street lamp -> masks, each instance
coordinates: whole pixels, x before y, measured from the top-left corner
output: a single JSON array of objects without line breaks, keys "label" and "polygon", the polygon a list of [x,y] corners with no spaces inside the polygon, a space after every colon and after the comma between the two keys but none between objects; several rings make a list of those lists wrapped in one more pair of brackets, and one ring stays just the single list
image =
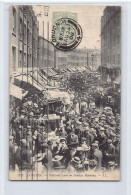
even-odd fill
[{"label": "street lamp", "polygon": [[92,62],[92,72],[93,70],[93,61],[94,55],[93,52],[91,56]]}]

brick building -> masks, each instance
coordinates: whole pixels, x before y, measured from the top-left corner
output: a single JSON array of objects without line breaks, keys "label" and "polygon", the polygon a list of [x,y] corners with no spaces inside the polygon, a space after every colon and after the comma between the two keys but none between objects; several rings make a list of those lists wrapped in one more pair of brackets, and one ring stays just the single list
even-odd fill
[{"label": "brick building", "polygon": [[50,43],[52,42],[50,42],[41,36],[39,36],[38,39],[38,67],[42,68],[43,69],[45,67],[54,67],[54,46]]},{"label": "brick building", "polygon": [[38,23],[37,18],[34,13],[32,6],[26,6],[14,5],[10,7],[10,81],[13,82],[14,80],[14,75],[19,73],[20,74],[27,74],[32,70],[37,67],[37,58],[38,38]]},{"label": "brick building", "polygon": [[101,20],[101,59],[102,71],[109,74],[113,79],[118,76],[119,76],[120,72],[121,60],[121,7],[117,6],[107,6],[104,11]]}]

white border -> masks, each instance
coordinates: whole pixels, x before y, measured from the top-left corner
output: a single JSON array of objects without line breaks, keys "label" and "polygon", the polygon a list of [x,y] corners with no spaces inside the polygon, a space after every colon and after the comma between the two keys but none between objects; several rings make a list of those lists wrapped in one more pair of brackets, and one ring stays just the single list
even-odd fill
[{"label": "white border", "polygon": [[[131,83],[131,44],[131,5],[130,1],[120,1],[115,2],[111,0],[109,2],[93,0],[79,1],[72,1],[68,0],[64,1],[54,1],[56,0],[48,1],[38,1],[34,0],[30,1],[8,1],[4,0],[6,1],[0,2],[0,65],[0,195],[66,195],[64,194],[72,195],[127,195],[131,194]],[[8,119],[9,96],[9,5],[12,4],[40,4],[45,3],[52,4],[57,3],[74,4],[72,3],[81,4],[86,4],[84,3],[93,4],[117,4],[122,6],[122,111],[121,109],[122,117],[122,134],[121,157],[122,155],[121,164],[121,182],[91,182],[87,181],[81,182],[76,181],[62,182],[59,181],[55,182],[46,182],[42,181],[32,182],[17,181],[13,182],[8,180],[8,132],[9,124],[8,126],[9,117]]]}]

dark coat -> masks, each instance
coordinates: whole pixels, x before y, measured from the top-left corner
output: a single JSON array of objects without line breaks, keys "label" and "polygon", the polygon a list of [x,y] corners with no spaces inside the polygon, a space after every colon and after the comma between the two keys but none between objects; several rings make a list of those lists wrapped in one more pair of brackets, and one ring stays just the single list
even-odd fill
[{"label": "dark coat", "polygon": [[62,156],[63,156],[62,162],[64,166],[65,164],[65,167],[67,167],[69,162],[70,162],[71,158],[69,149],[66,145],[63,149],[62,146],[59,152],[59,155]]},{"label": "dark coat", "polygon": [[99,146],[100,150],[104,151],[103,150],[105,149],[106,145],[107,138],[105,134],[104,135],[100,135],[98,136]]},{"label": "dark coat", "polygon": [[52,151],[52,153],[53,157],[59,154],[60,148],[57,147],[59,146],[55,146]]},{"label": "dark coat", "polygon": [[78,138],[78,136],[76,134],[72,133],[70,133],[67,137],[67,145],[70,144],[75,143],[79,143]]},{"label": "dark coat", "polygon": [[101,151],[97,149],[97,150],[94,151],[93,156],[94,158],[97,162],[98,163],[96,169],[99,170],[101,169],[102,157],[102,152]]},{"label": "dark coat", "polygon": [[106,161],[114,161],[115,159],[115,147],[112,143],[112,145],[107,146],[105,151],[105,155]]},{"label": "dark coat", "polygon": [[11,143],[9,143],[9,163],[10,169],[14,170],[15,168],[15,146]]}]

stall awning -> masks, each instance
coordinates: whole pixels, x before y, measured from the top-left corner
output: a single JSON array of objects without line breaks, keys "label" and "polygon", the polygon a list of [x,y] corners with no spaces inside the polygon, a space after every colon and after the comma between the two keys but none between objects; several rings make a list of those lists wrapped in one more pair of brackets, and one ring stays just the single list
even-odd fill
[{"label": "stall awning", "polygon": [[[22,81],[26,83],[28,82],[31,85],[41,91],[43,90],[42,87],[37,84],[37,81],[33,79],[33,82],[32,82],[32,78],[28,75],[28,79],[27,79],[27,75],[23,75],[23,78],[22,78],[22,75],[18,76],[15,77],[15,79],[18,79],[19,81]],[[32,84],[33,83],[33,84]]]},{"label": "stall awning", "polygon": [[29,92],[27,91],[26,91],[10,83],[10,95],[11,95],[21,100],[22,100],[22,98]]},{"label": "stall awning", "polygon": [[53,76],[57,74],[56,73],[52,68],[49,68],[49,69]]},{"label": "stall awning", "polygon": [[44,71],[46,75],[47,74],[49,76],[53,76],[57,74],[50,68],[48,68],[44,67],[46,68],[41,70],[43,70],[43,73]]},{"label": "stall awning", "polygon": [[71,68],[68,67],[68,69],[71,73],[72,72]]},{"label": "stall awning", "polygon": [[67,92],[55,91],[47,91],[47,93],[46,91],[44,95],[47,99],[51,100],[49,99],[57,99],[58,98],[62,101],[64,102],[62,103],[69,104],[70,104],[70,97],[68,93]]}]

